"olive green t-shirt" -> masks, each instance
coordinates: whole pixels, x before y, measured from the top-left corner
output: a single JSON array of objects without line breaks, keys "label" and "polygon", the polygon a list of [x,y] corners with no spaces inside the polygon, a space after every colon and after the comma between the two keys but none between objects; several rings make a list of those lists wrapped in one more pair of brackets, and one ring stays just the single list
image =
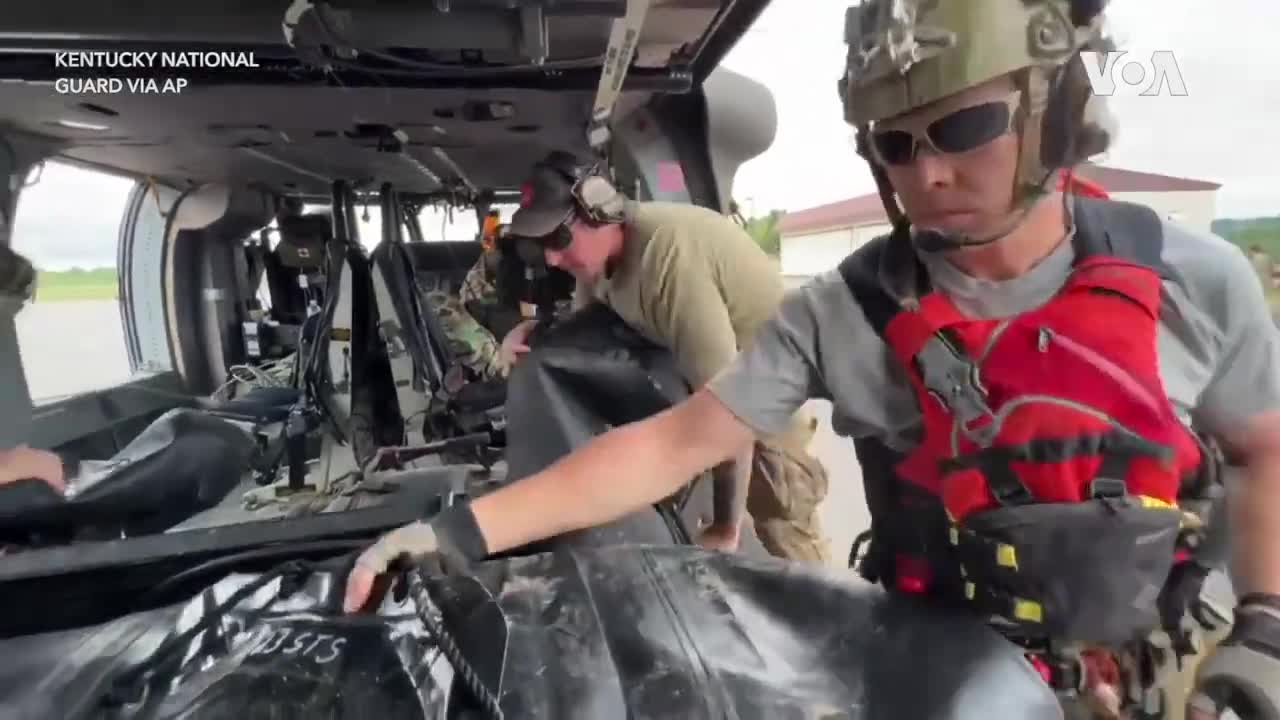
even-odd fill
[{"label": "olive green t-shirt", "polygon": [[[682,375],[695,388],[701,388],[732,362],[739,350],[747,348],[758,330],[774,315],[785,293],[778,266],[735,221],[714,211],[695,205],[660,202],[632,202],[628,204],[623,253],[588,291],[592,298],[608,305],[629,325],[650,340],[671,350]],[[806,415],[796,415],[794,428],[801,447],[807,444],[811,428]]]}]

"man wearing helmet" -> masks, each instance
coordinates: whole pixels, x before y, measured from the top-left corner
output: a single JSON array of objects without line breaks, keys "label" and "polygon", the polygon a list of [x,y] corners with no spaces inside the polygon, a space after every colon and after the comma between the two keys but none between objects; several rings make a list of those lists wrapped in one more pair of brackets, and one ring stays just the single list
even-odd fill
[{"label": "man wearing helmet", "polygon": [[1178,717],[1186,701],[1155,671],[1193,656],[1201,621],[1200,586],[1222,538],[1200,531],[1220,490],[1216,445],[1245,470],[1233,491],[1232,568],[1240,596],[1233,630],[1200,666],[1195,708],[1210,712],[1227,700],[1245,717],[1280,719],[1280,342],[1249,259],[1223,239],[1170,224],[1143,207],[1052,191],[1059,174],[1107,147],[1099,98],[1091,98],[1080,50],[1105,49],[1099,0],[869,0],[848,12],[849,56],[840,96],[895,228],[787,299],[752,342],[709,386],[670,411],[608,433],[539,474],[387,536],[366,554],[348,581],[349,604],[365,599],[374,573],[400,553],[444,552],[478,557],[614,518],[666,496],[684,478],[727,457],[745,438],[779,429],[809,397],[833,401],[836,430],[855,439],[872,516],[871,546],[858,568],[891,590],[970,607],[1020,645],[1069,708],[1102,716]]},{"label": "man wearing helmet", "polygon": [[[703,386],[734,357],[775,311],[785,291],[776,266],[739,225],[720,213],[691,204],[628,201],[608,180],[570,154],[556,151],[537,163],[524,187],[521,206],[513,216],[509,234],[530,243],[541,252],[547,265],[569,272],[577,282],[574,305],[602,302],[642,336],[669,350],[683,378],[695,389]],[[702,534],[703,545],[728,550],[737,548],[741,523],[749,513],[763,546],[774,556],[823,563],[830,555],[818,521],[817,509],[827,490],[826,470],[806,450],[815,430],[806,413],[797,409],[785,428],[743,448],[732,460],[714,467],[713,518]],[[504,356],[510,361],[523,349],[532,321],[526,321],[504,339]]]}]

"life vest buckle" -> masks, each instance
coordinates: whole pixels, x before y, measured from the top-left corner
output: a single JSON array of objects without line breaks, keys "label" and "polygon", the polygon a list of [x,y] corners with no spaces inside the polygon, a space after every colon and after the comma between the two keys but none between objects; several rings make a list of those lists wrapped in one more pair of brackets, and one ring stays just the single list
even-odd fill
[{"label": "life vest buckle", "polygon": [[987,444],[997,428],[994,416],[987,403],[987,391],[982,383],[978,366],[941,334],[937,332],[924,343],[916,357],[922,379],[928,393],[950,414],[955,418],[966,435],[983,445]]}]

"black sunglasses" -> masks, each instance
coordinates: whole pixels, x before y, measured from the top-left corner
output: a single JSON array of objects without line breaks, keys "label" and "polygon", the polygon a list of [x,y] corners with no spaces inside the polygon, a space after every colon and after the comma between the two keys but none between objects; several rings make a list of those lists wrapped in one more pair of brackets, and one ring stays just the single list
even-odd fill
[{"label": "black sunglasses", "polygon": [[569,247],[573,239],[572,232],[567,224],[562,224],[550,233],[537,239],[536,242],[541,248],[556,251],[560,251]]},{"label": "black sunglasses", "polygon": [[1006,99],[982,103],[955,111],[930,122],[921,133],[905,129],[871,130],[869,146],[874,157],[881,165],[903,165],[913,161],[922,145],[929,147],[934,153],[945,154],[964,153],[978,148],[1009,132],[1013,126],[1020,94],[1014,92]]}]

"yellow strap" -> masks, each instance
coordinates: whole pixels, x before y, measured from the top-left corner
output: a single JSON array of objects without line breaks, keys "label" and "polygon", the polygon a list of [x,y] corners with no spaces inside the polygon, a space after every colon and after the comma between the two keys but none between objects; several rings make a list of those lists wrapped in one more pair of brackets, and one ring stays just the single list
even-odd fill
[{"label": "yellow strap", "polygon": [[[1043,623],[1043,608],[1040,603],[1026,599],[1014,598],[1011,614],[1013,618],[1024,622]],[[971,582],[966,582],[964,591],[967,599],[973,601],[976,596],[976,585]]]},{"label": "yellow strap", "polygon": [[[996,563],[1001,566],[1010,568],[1016,571],[1018,569],[1017,556],[1017,551],[1013,545],[1003,544],[997,544],[996,551]],[[960,530],[953,524],[949,529],[949,535],[951,544],[955,546],[960,546]]]},{"label": "yellow strap", "polygon": [[1039,603],[1027,600],[1020,599],[1016,599],[1014,603],[1013,616],[1017,619],[1028,622],[1041,623],[1043,620],[1043,608]]},{"label": "yellow strap", "polygon": [[998,544],[996,550],[996,561],[999,566],[1011,568],[1016,571],[1018,568],[1016,547],[1006,544]]},{"label": "yellow strap", "polygon": [[1197,516],[1193,513],[1183,511],[1175,504],[1170,503],[1157,498],[1142,495],[1138,498],[1143,507],[1150,509],[1166,509],[1181,512],[1180,524],[1180,528],[1196,530],[1202,528],[1204,524],[1202,519]]}]

